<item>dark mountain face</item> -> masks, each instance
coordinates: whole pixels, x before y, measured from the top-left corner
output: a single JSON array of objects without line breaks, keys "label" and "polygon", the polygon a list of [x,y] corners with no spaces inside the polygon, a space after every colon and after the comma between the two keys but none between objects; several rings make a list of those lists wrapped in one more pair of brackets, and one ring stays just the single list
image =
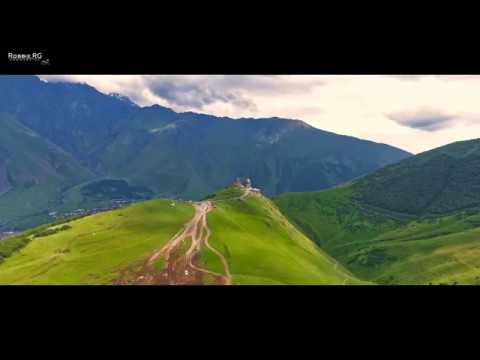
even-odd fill
[{"label": "dark mountain face", "polygon": [[[73,156],[17,121],[11,114],[0,114],[0,230],[4,227],[9,228],[16,227],[20,224],[33,225],[46,219],[40,215],[47,212],[61,203],[63,189],[73,186],[78,183],[93,178],[93,174],[79,163]],[[30,218],[31,222],[24,222]]]},{"label": "dark mountain face", "polygon": [[326,188],[372,171],[384,165],[408,157],[408,153],[392,147],[318,130],[300,121],[281,119],[230,119],[190,113],[182,114],[171,113],[161,114],[144,121],[141,111],[135,119],[124,128],[102,154],[100,162],[107,172],[122,177],[130,176],[137,183],[154,189],[162,195],[198,198],[230,184],[236,176],[252,178],[255,184],[269,195],[289,191],[311,191]]},{"label": "dark mountain face", "polygon": [[381,169],[355,182],[354,188],[363,202],[386,209],[414,215],[442,214],[464,209],[480,207],[480,139],[453,143],[418,155]]},{"label": "dark mountain face", "polygon": [[105,143],[112,140],[112,136],[117,126],[128,119],[137,106],[116,96],[108,96],[87,85],[67,83],[47,83],[34,76],[0,76],[0,112],[12,114],[22,123],[47,139],[70,153],[83,162],[87,163],[92,160],[91,154]]},{"label": "dark mountain face", "polygon": [[0,189],[26,187],[36,184],[43,184],[69,182],[74,183],[78,179],[85,179],[92,175],[89,171],[81,166],[71,155],[23,125],[10,115],[6,114],[0,114]]},{"label": "dark mountain face", "polygon": [[[43,162],[42,171],[31,166],[31,178],[39,178],[43,172],[55,179],[56,200],[52,201],[45,191],[43,211],[54,210],[61,206],[80,207],[85,208],[95,206],[95,202],[86,202],[80,194],[91,194],[80,189],[86,180],[107,179],[119,179],[129,182],[124,187],[130,189],[141,188],[144,194],[197,199],[227,186],[237,177],[251,177],[255,185],[269,195],[287,192],[320,190],[368,173],[386,165],[408,157],[409,153],[393,147],[318,130],[300,121],[275,118],[263,119],[233,119],[193,113],[178,113],[158,105],[141,108],[122,98],[103,94],[88,85],[63,83],[46,83],[33,76],[0,76],[0,113],[6,114],[43,141],[61,152],[64,159],[71,159],[71,167],[52,165],[58,162]],[[19,174],[12,171],[12,157],[7,155],[11,148],[0,149],[0,193],[9,194],[0,196],[0,217],[3,202],[11,200],[26,175],[23,169]],[[28,158],[34,158],[35,151],[26,140],[11,145]],[[21,202],[33,195],[37,185],[34,181],[29,193],[22,192]],[[67,178],[64,173],[77,168]],[[14,214],[20,218],[22,210]],[[2,132],[6,123],[0,123]],[[29,212],[36,210],[33,204]]]}]

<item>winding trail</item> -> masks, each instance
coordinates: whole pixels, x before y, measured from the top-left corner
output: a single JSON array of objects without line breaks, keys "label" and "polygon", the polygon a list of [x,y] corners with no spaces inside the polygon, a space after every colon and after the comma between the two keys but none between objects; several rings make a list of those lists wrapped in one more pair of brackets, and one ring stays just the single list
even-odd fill
[{"label": "winding trail", "polygon": [[[213,206],[211,201],[199,204],[201,205],[206,203],[207,209],[201,213],[200,221],[199,234],[192,237],[191,245],[185,256],[187,264],[193,269],[203,273],[211,275],[220,280],[221,284],[227,285],[231,285],[232,281],[228,263],[223,255],[209,244],[208,240],[211,234],[210,230],[207,223],[207,215],[209,211],[213,210]],[[224,267],[225,276],[200,267],[194,263],[194,260],[200,252],[203,245],[205,245],[219,257]]]},{"label": "winding trail", "polygon": [[[180,284],[200,284],[211,283],[223,285],[232,285],[232,278],[228,263],[223,254],[212,246],[209,242],[211,231],[208,225],[207,218],[208,213],[214,209],[213,201],[205,201],[194,204],[195,212],[193,217],[189,222],[185,224],[184,228],[167,242],[162,248],[156,251],[148,258],[139,271],[133,273],[134,280],[127,280],[123,279],[117,283],[122,284],[167,284],[171,285]],[[220,274],[204,268],[200,264],[200,256],[201,250],[205,246],[221,260],[224,269],[224,273]],[[156,270],[156,263],[162,261],[166,262],[161,270]]]},{"label": "winding trail", "polygon": [[[152,253],[139,269],[126,269],[117,284],[146,284],[153,285],[167,284],[171,285],[180,284],[203,284],[210,283],[222,285],[232,285],[232,277],[228,262],[224,255],[210,244],[209,240],[211,233],[207,219],[208,213],[214,210],[216,202],[236,200],[244,200],[251,192],[251,188],[243,187],[243,195],[225,199],[201,201],[193,204],[195,211],[194,215],[177,234],[172,237],[163,247]],[[204,246],[219,258],[223,266],[223,273],[216,273],[201,266],[201,252]]]}]

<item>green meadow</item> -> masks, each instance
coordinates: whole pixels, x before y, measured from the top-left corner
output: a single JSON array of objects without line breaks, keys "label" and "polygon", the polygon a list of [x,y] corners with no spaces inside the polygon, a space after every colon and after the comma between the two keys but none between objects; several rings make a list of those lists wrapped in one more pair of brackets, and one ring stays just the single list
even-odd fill
[{"label": "green meadow", "polygon": [[[208,214],[208,224],[211,231],[210,244],[226,257],[234,284],[480,284],[480,214],[473,210],[442,216],[410,217],[362,204],[349,184],[319,192],[283,194],[271,200],[263,196],[253,195],[241,199],[242,192],[232,187],[207,197],[215,203],[215,209]],[[178,201],[172,206],[172,200],[152,200],[134,204],[124,208],[40,226],[0,242],[0,284],[110,284],[119,278],[122,271],[140,263],[154,251],[160,248],[192,218],[194,210],[190,203]],[[223,265],[215,253],[204,246],[200,259],[206,268],[219,273],[224,273]],[[158,271],[166,264],[160,260],[155,266]]]},{"label": "green meadow", "polygon": [[[41,226],[0,242],[0,284],[110,284],[119,278],[122,271],[138,264],[155,250],[160,248],[192,218],[194,210],[191,204],[179,201],[173,207],[170,200],[154,200],[69,221]],[[362,284],[350,272],[323,251],[288,221],[270,200],[264,197],[252,195],[244,199],[239,199],[242,193],[235,189],[231,188],[212,196],[216,207],[208,216],[208,222],[211,232],[210,244],[224,255],[228,261],[234,284]],[[204,246],[201,260],[204,266],[216,272],[225,271],[219,258],[208,248]],[[155,265],[158,271],[165,263],[161,261]]]},{"label": "green meadow", "polygon": [[[213,199],[216,204],[215,210],[209,214],[208,221],[212,232],[210,243],[227,258],[233,278],[233,284],[360,284],[361,282],[357,279],[346,269],[323,251],[289,222],[268,198],[261,196],[251,195],[245,199],[237,199],[242,194],[238,190],[231,188],[216,195]],[[223,267],[217,256],[207,249],[203,253],[205,263],[214,271],[223,272]]]},{"label": "green meadow", "polygon": [[369,207],[359,201],[351,187],[347,185],[313,193],[297,193],[284,194],[275,198],[276,203],[285,215],[325,251],[341,263],[359,278],[381,284],[480,284],[480,214],[475,211],[465,211],[445,216],[426,216],[413,218],[378,208]]},{"label": "green meadow", "polygon": [[70,228],[47,236],[35,237],[35,235],[47,229],[54,229],[63,225],[43,226],[27,233],[29,240],[28,244],[12,253],[0,263],[0,284],[109,284],[119,276],[119,272],[132,264],[140,261],[171,238],[193,215],[194,211],[190,204],[178,202],[172,207],[169,200],[154,200],[132,205],[125,208],[96,214],[68,222]]}]

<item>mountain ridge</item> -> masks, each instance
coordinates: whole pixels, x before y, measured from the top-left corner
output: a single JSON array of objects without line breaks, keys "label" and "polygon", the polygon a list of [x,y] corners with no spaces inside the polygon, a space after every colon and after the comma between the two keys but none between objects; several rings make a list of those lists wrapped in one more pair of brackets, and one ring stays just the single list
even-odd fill
[{"label": "mountain ridge", "polygon": [[480,227],[480,138],[449,144],[417,155],[385,167],[365,176],[326,190],[307,193],[287,193],[276,196],[273,200],[285,215],[324,250],[339,261],[358,277],[382,284],[480,284],[478,270],[480,263],[478,240]]},{"label": "mountain ridge", "polygon": [[[191,112],[177,112],[159,105],[140,107],[118,94],[107,95],[86,84],[46,82],[34,76],[0,76],[0,112],[14,117],[21,124],[69,154],[77,165],[88,170],[89,175],[67,183],[55,185],[62,193],[42,200],[41,215],[35,215],[35,222],[49,220],[48,214],[52,212],[67,212],[77,209],[88,209],[108,206],[107,193],[118,194],[118,190],[103,192],[109,185],[122,181],[121,188],[132,194],[141,188],[141,192],[156,197],[198,199],[227,186],[237,177],[250,177],[268,196],[288,191],[312,191],[329,187],[370,172],[390,163],[403,159],[412,154],[391,146],[316,129],[302,121],[278,118],[245,118],[235,119]],[[28,224],[24,220],[34,212],[26,212],[23,219],[0,210],[0,218],[11,224]],[[4,160],[0,158],[0,184],[6,190],[10,167],[4,166]],[[10,196],[9,201],[19,206],[34,195],[19,189],[24,195],[18,197]],[[101,191],[98,196],[81,188],[93,181],[105,181],[91,188]],[[0,197],[0,209],[9,206]]]}]

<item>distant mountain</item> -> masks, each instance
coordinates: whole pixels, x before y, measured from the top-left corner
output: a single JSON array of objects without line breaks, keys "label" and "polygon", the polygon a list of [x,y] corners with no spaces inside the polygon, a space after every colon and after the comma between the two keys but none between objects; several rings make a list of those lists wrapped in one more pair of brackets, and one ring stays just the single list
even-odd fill
[{"label": "distant mountain", "polygon": [[0,226],[13,225],[10,221],[15,221],[15,224],[23,223],[26,215],[31,218],[27,225],[33,224],[39,221],[38,214],[47,211],[55,200],[60,198],[64,189],[93,177],[91,171],[84,167],[71,155],[22,124],[9,114],[0,114]]},{"label": "distant mountain", "polygon": [[249,177],[269,195],[290,191],[307,191],[323,189],[364,174],[409,156],[408,153],[390,146],[339,135],[316,129],[301,121],[276,118],[256,119],[230,119],[192,113],[178,113],[157,106],[140,110],[134,119],[124,124],[115,139],[101,153],[99,162],[106,173],[121,177],[128,177],[135,183],[150,188],[161,195],[197,198],[230,184],[235,177]]},{"label": "distant mountain", "polygon": [[[0,186],[4,194],[0,196],[0,219],[12,226],[21,224],[28,218],[40,222],[46,221],[48,213],[54,211],[69,211],[76,208],[90,208],[108,204],[109,199],[128,199],[129,195],[157,197],[175,197],[187,199],[198,199],[227,186],[237,177],[248,177],[268,195],[291,191],[309,191],[323,189],[371,172],[379,168],[410,156],[407,152],[390,146],[326,132],[312,127],[301,121],[276,118],[260,119],[231,119],[189,112],[178,113],[162,106],[140,107],[118,95],[104,95],[89,85],[65,83],[47,83],[33,76],[0,76],[0,111],[61,152],[75,171],[66,179],[63,168],[54,168],[54,178],[65,179],[59,182],[45,182],[57,191],[55,197],[32,186],[25,192],[26,184],[18,174],[5,166],[6,157],[0,153]],[[22,203],[26,201],[33,205],[12,215],[4,210],[8,208],[7,200]],[[15,145],[16,150],[31,158],[35,157],[28,142],[22,141]],[[45,205],[35,208],[39,195]],[[40,171],[31,166],[32,178]],[[92,193],[92,189],[97,189],[99,194]]]},{"label": "distant mountain", "polygon": [[360,278],[382,283],[403,284],[451,283],[480,284],[478,239],[480,235],[480,139],[453,143],[409,158],[337,187],[317,192],[283,194],[275,197],[275,201],[284,214],[327,252],[342,263]]},{"label": "distant mountain", "polygon": [[106,95],[99,92],[94,88],[86,84],[64,83],[47,83],[34,76],[0,76],[0,112],[13,114],[20,122],[90,166],[95,165],[90,162],[94,159],[93,154],[106,143],[112,140],[116,129],[121,123],[126,121],[138,106],[116,95]]}]

